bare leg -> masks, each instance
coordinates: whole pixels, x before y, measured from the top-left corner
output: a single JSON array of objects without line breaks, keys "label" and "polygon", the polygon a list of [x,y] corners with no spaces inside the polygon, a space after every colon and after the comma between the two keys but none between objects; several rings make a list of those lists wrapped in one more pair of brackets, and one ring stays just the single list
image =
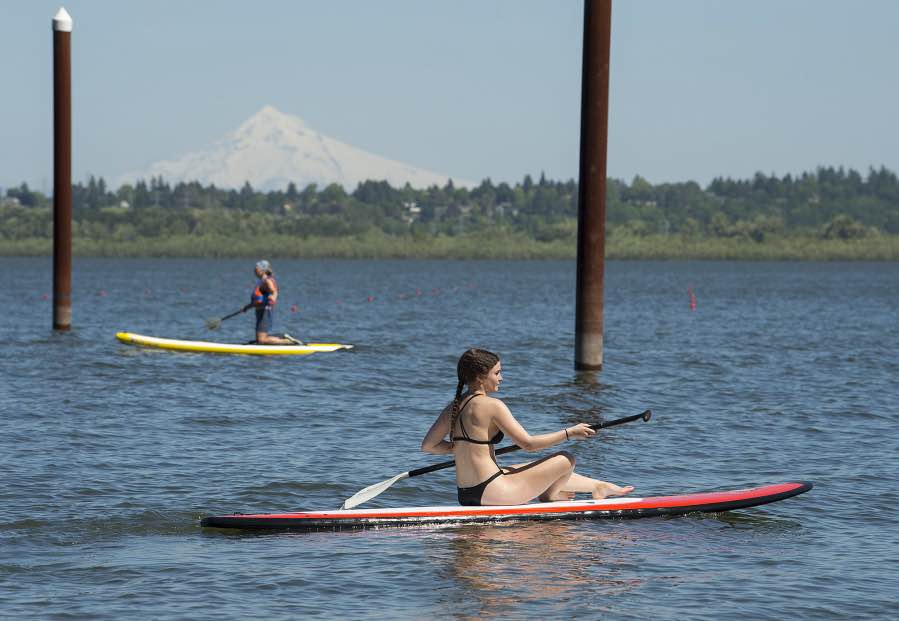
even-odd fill
[{"label": "bare leg", "polygon": [[[569,498],[573,498],[575,493],[591,493],[594,499],[601,499],[607,497],[624,495],[633,491],[634,486],[621,486],[611,483],[587,477],[572,471],[568,479],[561,487],[560,491],[568,494]],[[529,465],[528,462],[511,466],[515,469],[520,469]]]},{"label": "bare leg", "polygon": [[521,504],[526,503],[535,498],[545,502],[572,499],[574,493],[562,489],[574,470],[575,458],[567,452],[563,451],[552,456],[521,466],[519,470],[497,478],[486,487],[482,499],[482,505]]},{"label": "bare leg", "polygon": [[287,345],[294,344],[293,342],[287,339],[270,335],[263,332],[256,332],[256,343],[263,345]]},{"label": "bare leg", "polygon": [[594,499],[600,499],[612,496],[621,496],[633,491],[634,486],[619,486],[615,484],[591,478],[572,472],[568,480],[563,484],[562,489],[566,491],[575,492],[591,493]]}]

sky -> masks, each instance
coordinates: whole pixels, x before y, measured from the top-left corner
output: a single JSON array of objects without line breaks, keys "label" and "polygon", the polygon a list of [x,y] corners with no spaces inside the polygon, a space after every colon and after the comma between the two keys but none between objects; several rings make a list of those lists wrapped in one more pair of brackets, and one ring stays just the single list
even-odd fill
[{"label": "sky", "polygon": [[[564,180],[578,177],[583,2],[576,0],[336,0],[254,1],[96,0],[1,0],[0,5],[0,189],[24,182],[48,193],[52,180],[52,17],[61,5],[73,16],[73,180],[80,181],[93,174],[111,180],[126,172],[207,147],[268,104],[302,119],[315,130],[370,152],[461,179],[517,182],[526,174]],[[899,2],[888,0],[614,0],[612,10],[608,175],[630,181],[638,174],[653,183],[695,180],[704,186],[715,177],[749,178],[757,172],[782,175],[841,165],[864,173],[872,166],[899,170],[899,86],[894,63],[899,56]]]}]

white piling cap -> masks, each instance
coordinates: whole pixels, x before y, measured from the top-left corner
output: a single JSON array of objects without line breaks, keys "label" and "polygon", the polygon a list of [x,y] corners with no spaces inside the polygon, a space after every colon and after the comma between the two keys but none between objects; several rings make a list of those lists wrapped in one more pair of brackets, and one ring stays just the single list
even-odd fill
[{"label": "white piling cap", "polygon": [[64,7],[61,7],[53,18],[53,31],[72,32],[73,21],[71,17]]}]

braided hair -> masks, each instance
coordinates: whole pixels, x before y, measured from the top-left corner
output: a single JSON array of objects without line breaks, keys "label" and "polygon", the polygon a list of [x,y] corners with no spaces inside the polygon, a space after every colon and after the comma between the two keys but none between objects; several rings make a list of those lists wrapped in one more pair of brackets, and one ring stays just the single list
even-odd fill
[{"label": "braided hair", "polygon": [[483,349],[471,348],[464,352],[457,363],[457,371],[458,381],[453,402],[450,423],[450,444],[454,446],[453,437],[453,431],[459,415],[459,406],[464,385],[471,385],[477,378],[486,374],[499,362],[499,358],[496,354]]}]

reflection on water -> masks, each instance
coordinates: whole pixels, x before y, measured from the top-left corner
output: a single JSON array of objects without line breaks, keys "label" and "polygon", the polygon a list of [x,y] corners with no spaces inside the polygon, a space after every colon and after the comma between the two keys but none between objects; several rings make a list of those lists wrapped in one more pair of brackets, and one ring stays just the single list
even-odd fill
[{"label": "reflection on water", "polygon": [[[724,512],[718,513],[690,514],[680,517],[688,519],[713,519],[724,525],[738,529],[753,530],[759,532],[765,531],[787,533],[796,533],[805,527],[800,521],[778,517],[773,515],[766,515],[764,508],[756,508],[751,511]],[[665,519],[677,519],[674,517]]]},{"label": "reflection on water", "polygon": [[512,610],[539,604],[544,614],[563,616],[571,601],[580,598],[591,599],[624,593],[642,583],[639,577],[621,575],[616,566],[627,555],[624,549],[631,543],[624,531],[589,529],[589,536],[585,537],[584,523],[575,521],[550,521],[499,525],[475,525],[454,529],[447,544],[448,562],[445,575],[456,584],[452,592],[464,594],[467,605],[475,610],[465,618],[487,618],[502,617]]},{"label": "reflection on water", "polygon": [[570,385],[598,391],[604,388],[610,387],[605,384],[601,381],[602,375],[600,371],[592,370],[576,370],[572,372],[574,373],[573,381],[569,382]]},{"label": "reflection on water", "polygon": [[[605,416],[628,416],[631,411],[620,411],[608,404],[614,393],[614,386],[601,381],[601,373],[594,371],[576,371],[573,378],[553,385],[545,394],[551,394],[552,398],[545,403],[544,407],[550,407],[562,413],[563,421],[567,424],[575,424],[580,422],[597,423],[602,422]],[[627,407],[634,408],[630,403]]]}]

